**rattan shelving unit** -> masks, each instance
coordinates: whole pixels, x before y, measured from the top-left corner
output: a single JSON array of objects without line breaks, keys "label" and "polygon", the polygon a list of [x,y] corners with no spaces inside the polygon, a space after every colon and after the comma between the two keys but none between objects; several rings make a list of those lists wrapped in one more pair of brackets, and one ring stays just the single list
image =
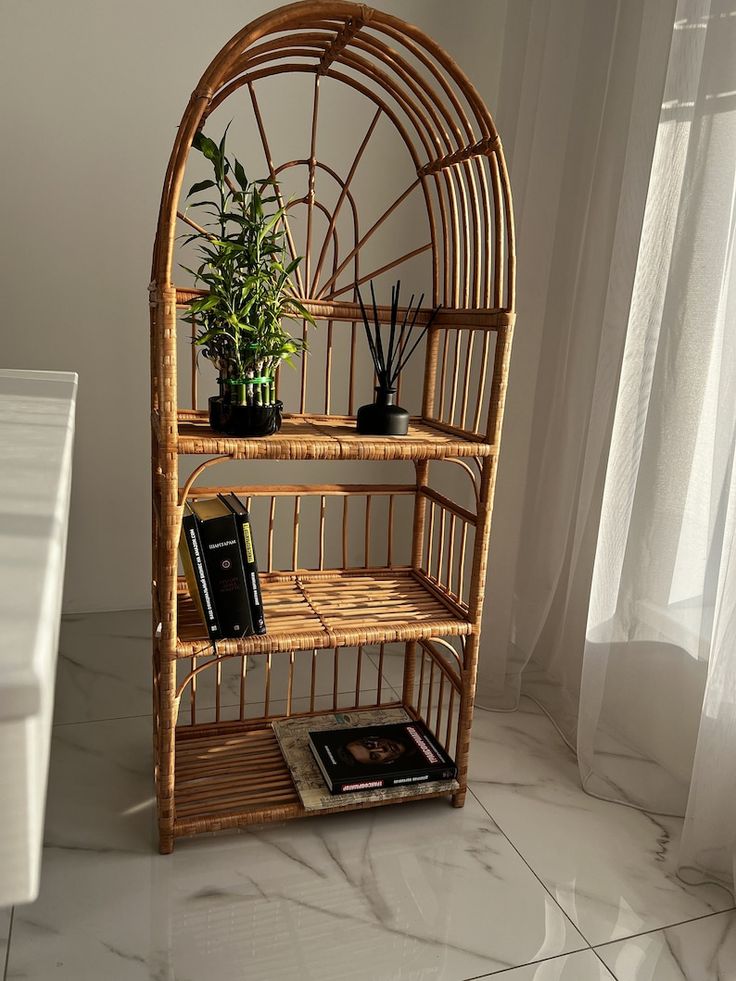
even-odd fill
[{"label": "rattan shelving unit", "polygon": [[[305,815],[272,733],[272,719],[333,709],[400,705],[427,722],[457,759],[460,780],[451,802],[459,808],[464,800],[492,503],[514,316],[514,246],[510,189],[501,144],[488,110],[454,61],[422,32],[394,17],[355,3],[309,0],[277,9],[248,25],[222,48],[195,88],[180,124],[165,178],[150,285],[151,330],[155,765],[161,852],[170,852],[177,837]],[[180,199],[192,137],[227,98],[249,114],[248,133],[266,171],[283,182],[299,177],[305,190],[289,202],[291,248],[305,257],[296,280],[305,304],[317,320],[319,343],[301,365],[296,393],[280,434],[264,439],[227,439],[212,431],[198,399],[196,354],[176,358],[190,331],[183,308],[196,290],[174,284],[176,237],[189,220]],[[182,506],[187,496],[217,493],[235,482],[202,487],[194,483],[209,466],[233,467],[232,461],[374,461],[382,483],[241,483],[236,489],[251,502],[262,573],[268,635],[209,644],[176,565]],[[352,416],[371,383],[359,328],[355,285],[415,268],[421,257],[431,289],[422,318],[436,305],[443,307],[426,337],[423,378],[398,396],[417,403],[407,438],[359,437]],[[288,77],[309,100],[308,145],[300,158],[278,163],[267,131],[268,85]],[[358,181],[378,132],[389,133],[410,170],[409,183],[390,190],[391,204],[362,224]],[[366,121],[342,171],[319,157],[321,126],[346,133],[363,111]],[[356,101],[349,119],[319,108],[334,88]],[[374,258],[380,236],[412,201],[423,216],[394,225],[382,261]],[[459,493],[447,492],[433,479],[436,466],[454,477]],[[413,463],[412,479],[394,482],[385,477],[404,470]],[[280,462],[250,467],[260,476],[268,466],[278,482]],[[401,681],[389,679],[389,666],[401,664]],[[180,405],[178,390],[190,388],[189,407]],[[408,234],[418,235],[417,245],[404,246]]]}]

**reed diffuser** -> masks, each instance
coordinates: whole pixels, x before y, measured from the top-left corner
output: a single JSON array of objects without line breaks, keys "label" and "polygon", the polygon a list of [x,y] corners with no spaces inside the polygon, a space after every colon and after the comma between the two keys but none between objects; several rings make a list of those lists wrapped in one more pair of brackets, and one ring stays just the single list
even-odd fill
[{"label": "reed diffuser", "polygon": [[413,293],[399,325],[399,300],[401,283],[399,279],[391,292],[390,320],[386,345],[383,337],[373,283],[370,284],[373,313],[373,321],[371,325],[359,288],[357,291],[364,327],[377,381],[374,402],[360,407],[357,413],[357,431],[364,435],[391,436],[402,436],[408,434],[409,412],[396,404],[396,383],[401,373],[431,325],[439,309],[435,308],[431,313],[425,325],[419,328],[416,337],[414,331],[424,298],[422,293],[415,308]]}]

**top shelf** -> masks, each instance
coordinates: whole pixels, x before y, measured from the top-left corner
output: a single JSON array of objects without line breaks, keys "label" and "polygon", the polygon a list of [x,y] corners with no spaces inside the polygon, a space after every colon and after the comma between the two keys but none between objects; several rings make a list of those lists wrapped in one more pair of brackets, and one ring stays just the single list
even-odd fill
[{"label": "top shelf", "polygon": [[353,460],[437,459],[459,457],[483,457],[493,455],[494,445],[477,436],[414,417],[410,420],[409,433],[403,437],[362,436],[356,432],[354,417],[333,415],[285,415],[280,432],[272,436],[255,438],[235,438],[221,435],[210,428],[206,410],[185,410],[178,411],[178,450],[179,454],[226,455],[234,459]]}]

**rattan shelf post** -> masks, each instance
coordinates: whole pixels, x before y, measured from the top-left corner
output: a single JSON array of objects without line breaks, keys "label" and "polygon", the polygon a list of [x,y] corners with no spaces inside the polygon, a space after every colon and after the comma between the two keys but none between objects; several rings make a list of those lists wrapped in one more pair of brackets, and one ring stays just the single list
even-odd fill
[{"label": "rattan shelf post", "polygon": [[[195,87],[180,123],[164,181],[149,289],[151,340],[153,687],[154,746],[160,851],[171,853],[176,837],[307,816],[273,738],[272,720],[330,710],[396,706],[424,720],[457,760],[460,780],[451,802],[462,807],[465,793],[491,516],[515,308],[514,234],[511,195],[502,146],[490,114],[468,79],[448,55],[419,29],[376,9],[342,0],[307,0],[275,9],[249,24],[223,47]],[[198,401],[198,358],[188,354],[189,380],[179,386],[178,339],[192,339],[184,308],[200,290],[173,282],[177,233],[192,223],[181,200],[192,139],[214,113],[214,135],[224,128],[217,110],[232,95],[232,115],[245,111],[262,173],[303,189],[288,200],[287,240],[292,254],[305,256],[295,278],[304,304],[317,321],[321,346],[304,359],[280,434],[264,439],[232,439],[213,432]],[[222,640],[213,650],[178,569],[178,542],[185,498],[215,494],[232,488],[249,501],[258,545],[268,632],[265,636]],[[432,286],[417,323],[441,306],[423,344],[424,370],[407,438],[360,437],[353,416],[371,385],[360,335],[356,286],[375,279],[381,298],[404,267],[418,287]],[[226,477],[230,460],[380,461],[379,483],[283,484],[276,463],[268,464],[275,483],[236,486]],[[274,158],[268,124],[269,86],[288,77],[308,100],[308,142],[282,161]],[[386,204],[362,222],[361,174],[378,139],[395,141],[405,161],[405,176],[393,187],[386,173]],[[331,91],[349,93],[360,132],[341,166],[324,158],[320,136],[327,127],[336,141],[341,121],[325,116]],[[410,483],[386,482],[398,460],[414,461],[415,479]],[[205,487],[198,482],[216,466],[222,479]],[[434,479],[438,470],[455,477],[449,484]],[[390,673],[397,656],[403,658],[398,675]],[[189,394],[190,405],[180,403],[178,388]],[[205,457],[187,470],[187,457]]]}]

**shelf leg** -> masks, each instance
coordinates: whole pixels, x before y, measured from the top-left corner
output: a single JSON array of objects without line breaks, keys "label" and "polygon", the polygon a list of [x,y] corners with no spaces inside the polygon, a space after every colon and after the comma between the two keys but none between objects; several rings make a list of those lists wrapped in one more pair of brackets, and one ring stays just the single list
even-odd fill
[{"label": "shelf leg", "polygon": [[469,755],[474,699],[475,695],[477,666],[480,635],[476,633],[469,635],[464,655],[464,665],[462,675],[462,688],[457,730],[456,763],[458,770],[458,781],[461,787],[452,795],[452,805],[457,808],[464,806],[467,790]]},{"label": "shelf leg", "polygon": [[402,690],[402,700],[405,705],[413,706],[416,667],[416,654],[417,644],[414,640],[406,643],[404,661],[403,687]]},{"label": "shelf leg", "polygon": [[174,846],[174,776],[176,712],[175,703],[176,681],[176,659],[169,654],[163,653],[160,660],[159,683],[159,714],[156,783],[158,808],[159,850],[161,854],[171,854]]}]

